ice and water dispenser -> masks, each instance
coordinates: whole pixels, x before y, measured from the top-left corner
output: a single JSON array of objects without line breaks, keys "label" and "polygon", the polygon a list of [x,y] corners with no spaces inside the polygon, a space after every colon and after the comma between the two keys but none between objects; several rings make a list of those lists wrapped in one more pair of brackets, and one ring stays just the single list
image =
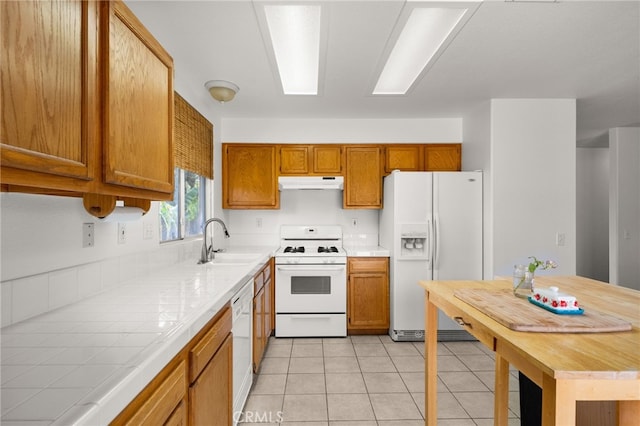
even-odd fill
[{"label": "ice and water dispenser", "polygon": [[425,224],[402,224],[400,231],[400,256],[408,258],[428,258],[428,226]]}]

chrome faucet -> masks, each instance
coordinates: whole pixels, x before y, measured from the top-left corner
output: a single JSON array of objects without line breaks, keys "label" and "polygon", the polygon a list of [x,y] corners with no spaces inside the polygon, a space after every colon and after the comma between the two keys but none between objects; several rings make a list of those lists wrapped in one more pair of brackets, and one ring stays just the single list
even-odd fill
[{"label": "chrome faucet", "polygon": [[227,228],[225,224],[221,219],[216,218],[212,218],[207,220],[203,226],[203,234],[204,232],[203,240],[203,244],[201,252],[201,257],[198,263],[202,264],[210,262],[214,258],[215,254],[214,255],[213,245],[207,247],[207,228],[210,223],[215,222],[219,223],[222,227],[226,238],[230,238]]}]

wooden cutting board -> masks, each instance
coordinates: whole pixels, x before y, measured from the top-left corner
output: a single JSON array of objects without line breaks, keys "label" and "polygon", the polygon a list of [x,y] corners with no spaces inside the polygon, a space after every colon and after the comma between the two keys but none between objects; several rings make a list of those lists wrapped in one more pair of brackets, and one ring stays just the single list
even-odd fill
[{"label": "wooden cutting board", "polygon": [[585,333],[627,331],[632,329],[631,323],[607,314],[584,308],[583,315],[560,315],[548,311],[531,303],[527,300],[516,297],[510,290],[496,290],[474,289],[459,289],[453,293],[456,297],[474,307],[501,324],[515,331],[563,333]]}]

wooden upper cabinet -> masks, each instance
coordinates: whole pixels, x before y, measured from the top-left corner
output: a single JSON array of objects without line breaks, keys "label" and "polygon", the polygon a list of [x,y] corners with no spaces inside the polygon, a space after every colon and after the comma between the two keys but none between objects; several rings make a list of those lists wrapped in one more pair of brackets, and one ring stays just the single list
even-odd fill
[{"label": "wooden upper cabinet", "polygon": [[97,123],[96,119],[99,109],[98,97],[96,93],[97,63],[97,7],[95,2],[44,2],[2,1],[0,5],[1,26],[0,37],[1,112],[0,141],[2,173],[2,183],[62,189],[72,188],[83,189],[92,177],[93,148],[96,142]]},{"label": "wooden upper cabinet", "polygon": [[423,146],[418,144],[412,144],[410,145],[385,145],[385,173],[388,174],[394,170],[411,171],[423,171]]},{"label": "wooden upper cabinet", "polygon": [[277,180],[277,150],[275,145],[259,144],[223,144],[222,178],[223,196],[223,208],[234,209],[279,209],[279,196]]},{"label": "wooden upper cabinet", "polygon": [[285,175],[305,175],[310,173],[310,157],[311,147],[307,145],[284,145],[279,147],[280,157],[280,174]]},{"label": "wooden upper cabinet", "polygon": [[103,58],[105,113],[103,127],[103,146],[105,181],[107,183],[172,194],[173,190],[173,153],[172,149],[174,101],[173,96],[173,59],[151,35],[127,7],[122,2],[104,2],[103,24],[109,28],[108,33],[103,33],[102,53]]},{"label": "wooden upper cabinet", "polygon": [[279,145],[280,163],[280,175],[339,175],[342,171],[342,164],[341,147],[338,145]]},{"label": "wooden upper cabinet", "polygon": [[427,171],[461,171],[461,144],[424,144],[424,169]]},{"label": "wooden upper cabinet", "polygon": [[315,145],[313,148],[313,173],[321,175],[338,175],[342,173],[342,150],[340,146],[336,145]]},{"label": "wooden upper cabinet", "polygon": [[170,199],[173,192],[173,60],[121,1],[0,2],[2,49],[0,55],[2,122],[0,128],[1,163],[3,168],[1,179],[5,189],[44,193],[84,193],[145,199]]},{"label": "wooden upper cabinet", "polygon": [[382,147],[378,145],[356,146],[344,146],[345,179],[344,183],[343,204],[343,208],[382,208],[382,157],[381,153]]}]

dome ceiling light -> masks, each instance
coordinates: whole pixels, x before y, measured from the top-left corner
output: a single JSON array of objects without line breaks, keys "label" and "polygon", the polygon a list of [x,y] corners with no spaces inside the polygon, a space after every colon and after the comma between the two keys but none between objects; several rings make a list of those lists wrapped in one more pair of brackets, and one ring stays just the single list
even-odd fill
[{"label": "dome ceiling light", "polygon": [[235,95],[239,91],[239,87],[235,84],[231,82],[223,80],[210,80],[205,83],[205,86],[209,92],[212,97],[219,102],[222,103],[228,102],[234,99]]}]

